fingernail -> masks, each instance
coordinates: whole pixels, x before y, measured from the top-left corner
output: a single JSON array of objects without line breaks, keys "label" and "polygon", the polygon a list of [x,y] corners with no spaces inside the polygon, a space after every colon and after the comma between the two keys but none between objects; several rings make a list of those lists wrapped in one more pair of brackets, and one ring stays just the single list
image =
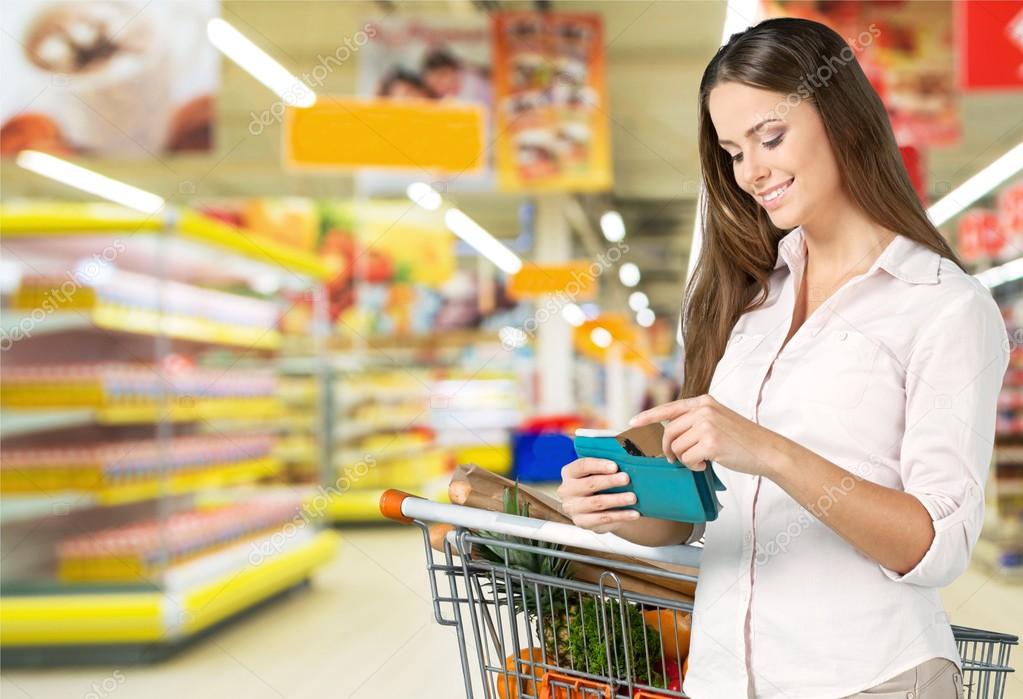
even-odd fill
[{"label": "fingernail", "polygon": [[627,514],[628,519],[637,519],[640,517],[640,513],[638,511],[632,510],[630,510],[628,516]]},{"label": "fingernail", "polygon": [[628,424],[629,426],[633,426],[637,423],[637,419],[638,418],[634,417],[629,419]]},{"label": "fingernail", "polygon": [[617,470],[617,464],[613,462],[608,462],[605,466],[605,470],[608,472],[613,472]]},{"label": "fingernail", "polygon": [[622,473],[616,479],[618,483],[625,484],[629,482],[629,478],[628,474],[624,473]]},{"label": "fingernail", "polygon": [[631,493],[626,497],[626,501],[629,503],[635,503],[636,501],[636,495]]}]

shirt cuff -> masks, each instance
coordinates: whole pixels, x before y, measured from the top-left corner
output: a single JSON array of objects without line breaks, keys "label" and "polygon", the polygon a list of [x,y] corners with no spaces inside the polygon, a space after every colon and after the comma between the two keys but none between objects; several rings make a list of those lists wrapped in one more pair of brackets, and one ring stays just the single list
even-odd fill
[{"label": "shirt cuff", "polygon": [[692,532],[691,534],[684,543],[687,545],[693,544],[703,538],[706,528],[706,523],[694,523]]},{"label": "shirt cuff", "polygon": [[956,579],[966,569],[972,549],[966,521],[979,505],[982,513],[983,502],[979,487],[973,482],[966,484],[962,502],[957,506],[951,498],[909,492],[918,499],[931,516],[934,536],[930,546],[921,560],[910,571],[901,575],[883,566],[879,566],[886,576],[893,581],[928,587],[944,587]]}]

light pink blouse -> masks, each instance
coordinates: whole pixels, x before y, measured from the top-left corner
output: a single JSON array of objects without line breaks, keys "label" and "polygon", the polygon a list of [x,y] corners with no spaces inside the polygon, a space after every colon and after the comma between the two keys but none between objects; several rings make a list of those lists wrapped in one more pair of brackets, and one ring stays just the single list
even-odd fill
[{"label": "light pink blouse", "polygon": [[814,312],[781,350],[792,319],[796,290],[806,259],[804,232],[798,227],[782,238],[766,304],[739,319],[713,376],[710,394],[724,405],[811,450],[851,473],[838,490],[823,491],[813,510],[822,513],[855,487],[857,477],[912,494],[932,516],[936,537],[917,567],[901,576],[861,554],[768,478],[746,475],[714,464],[727,489],[721,496],[723,508],[717,520],[708,524],[695,605],[690,667],[683,690],[696,699],[743,697],[832,698],[856,694],[935,656],[961,663],[938,591],[964,571],[983,524],[983,492],[993,448],[997,397],[1008,362],[1008,339],[1003,319],[988,290],[949,260],[901,235],[894,238],[867,272],[848,281]]}]

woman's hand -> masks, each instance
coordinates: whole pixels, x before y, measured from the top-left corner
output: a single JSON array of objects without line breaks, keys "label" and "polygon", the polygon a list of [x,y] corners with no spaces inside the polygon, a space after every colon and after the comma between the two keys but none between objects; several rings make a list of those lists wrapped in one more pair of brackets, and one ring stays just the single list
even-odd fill
[{"label": "woman's hand", "polygon": [[617,464],[609,460],[593,458],[580,458],[564,466],[562,470],[562,481],[557,493],[562,502],[563,511],[570,517],[576,526],[600,532],[614,531],[626,522],[637,520],[640,513],[631,509],[612,509],[635,504],[636,500],[634,493],[598,494],[602,490],[625,485],[629,482],[628,474],[619,471]]},{"label": "woman's hand", "polygon": [[666,458],[671,462],[678,461],[693,470],[705,470],[705,461],[715,461],[732,470],[755,475],[771,476],[780,462],[779,458],[787,440],[783,437],[745,418],[719,403],[708,394],[693,398],[678,400],[658,406],[640,413],[629,422],[630,426],[638,426],[669,420],[665,427],[662,446]]}]

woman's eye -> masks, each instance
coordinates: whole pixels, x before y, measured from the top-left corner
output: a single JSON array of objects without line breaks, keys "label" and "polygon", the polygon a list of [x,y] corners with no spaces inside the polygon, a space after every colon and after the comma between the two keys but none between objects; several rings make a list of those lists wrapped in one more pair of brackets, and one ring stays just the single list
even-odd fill
[{"label": "woman's eye", "polygon": [[735,164],[741,162],[742,158],[742,153],[739,153],[730,157],[734,165]]},{"label": "woman's eye", "polygon": [[784,134],[779,134],[778,136],[771,140],[763,143],[763,146],[768,149],[772,149],[778,146],[782,141]]}]

